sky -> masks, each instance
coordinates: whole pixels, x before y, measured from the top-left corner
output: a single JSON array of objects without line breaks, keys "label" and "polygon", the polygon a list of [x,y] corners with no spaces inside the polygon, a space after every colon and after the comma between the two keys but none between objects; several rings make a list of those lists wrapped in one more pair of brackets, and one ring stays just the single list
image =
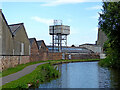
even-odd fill
[{"label": "sky", "polygon": [[68,46],[75,45],[77,46],[83,44],[88,43],[95,44],[96,39],[97,41],[98,27],[98,20],[99,14],[97,13],[101,12],[102,6],[102,2],[99,1],[101,0],[96,0],[93,2],[92,2],[85,0],[37,0],[39,1],[34,0],[34,2],[29,0],[30,1],[22,2],[24,1],[18,2],[13,0],[13,1],[0,2],[0,7],[8,23],[9,24],[24,23],[25,28],[29,38],[35,38],[38,40],[44,40],[47,45],[51,45],[50,44],[52,41],[52,36],[49,35],[49,25],[53,25],[53,20],[62,20],[62,23],[65,25],[69,25],[70,27],[70,35],[68,35]]}]

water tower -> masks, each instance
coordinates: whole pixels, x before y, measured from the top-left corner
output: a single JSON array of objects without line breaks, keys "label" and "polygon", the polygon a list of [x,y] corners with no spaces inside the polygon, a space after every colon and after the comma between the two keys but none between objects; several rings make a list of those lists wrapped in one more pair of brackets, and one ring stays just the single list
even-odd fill
[{"label": "water tower", "polygon": [[62,46],[67,46],[67,35],[71,34],[70,33],[70,26],[66,25],[62,25],[62,21],[60,20],[54,20],[54,25],[49,26],[49,34],[52,35],[52,48],[53,52],[54,52],[56,48],[58,52],[61,52],[62,50]]}]

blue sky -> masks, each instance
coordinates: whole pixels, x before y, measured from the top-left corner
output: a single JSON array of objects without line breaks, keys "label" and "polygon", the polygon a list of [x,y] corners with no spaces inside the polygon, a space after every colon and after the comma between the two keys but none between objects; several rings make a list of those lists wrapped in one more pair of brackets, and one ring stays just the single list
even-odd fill
[{"label": "blue sky", "polygon": [[82,0],[54,0],[54,3],[53,0],[47,0],[49,1],[33,2],[2,2],[2,6],[0,6],[1,9],[2,7],[2,10],[5,16],[8,23],[9,24],[22,23],[20,22],[24,23],[26,30],[27,33],[29,38],[33,38],[34,37],[38,40],[44,40],[47,45],[49,45],[52,41],[52,39],[50,35],[49,34],[49,25],[53,24],[53,20],[56,19],[62,20],[64,25],[69,25],[71,29],[70,34],[68,37],[68,45],[71,46],[72,44],[77,45],[83,44],[86,43],[92,43],[94,44],[97,39],[98,16],[99,18],[98,12],[101,12],[102,4],[102,2],[82,2]]}]

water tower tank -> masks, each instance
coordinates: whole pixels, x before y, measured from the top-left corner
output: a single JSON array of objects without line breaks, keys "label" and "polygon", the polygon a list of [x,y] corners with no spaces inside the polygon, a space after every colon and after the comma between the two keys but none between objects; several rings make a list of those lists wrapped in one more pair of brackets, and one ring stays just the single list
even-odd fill
[{"label": "water tower tank", "polygon": [[54,20],[54,25],[50,25],[49,28],[49,34],[52,35],[52,48],[53,46],[52,50],[54,53],[54,46],[58,47],[57,48],[57,51],[60,52],[62,51],[62,46],[64,46],[62,45],[67,46],[67,35],[71,34],[70,33],[70,26],[64,25],[62,24],[62,20]]},{"label": "water tower tank", "polygon": [[70,26],[64,25],[51,25],[53,26],[49,26],[49,34],[52,35],[56,35],[60,34],[65,35],[69,35],[70,33]]}]

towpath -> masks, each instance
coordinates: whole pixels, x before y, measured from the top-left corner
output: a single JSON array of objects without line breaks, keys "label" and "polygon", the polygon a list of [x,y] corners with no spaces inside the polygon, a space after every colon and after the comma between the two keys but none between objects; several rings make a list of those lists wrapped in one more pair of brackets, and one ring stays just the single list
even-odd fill
[{"label": "towpath", "polygon": [[7,76],[0,78],[0,86],[5,85],[5,84],[18,79],[25,75],[31,73],[34,69],[35,71],[35,68],[39,65],[41,65],[46,63],[48,62],[43,62],[45,63],[40,63],[28,66],[24,68],[24,69],[13,74],[11,74]]}]

